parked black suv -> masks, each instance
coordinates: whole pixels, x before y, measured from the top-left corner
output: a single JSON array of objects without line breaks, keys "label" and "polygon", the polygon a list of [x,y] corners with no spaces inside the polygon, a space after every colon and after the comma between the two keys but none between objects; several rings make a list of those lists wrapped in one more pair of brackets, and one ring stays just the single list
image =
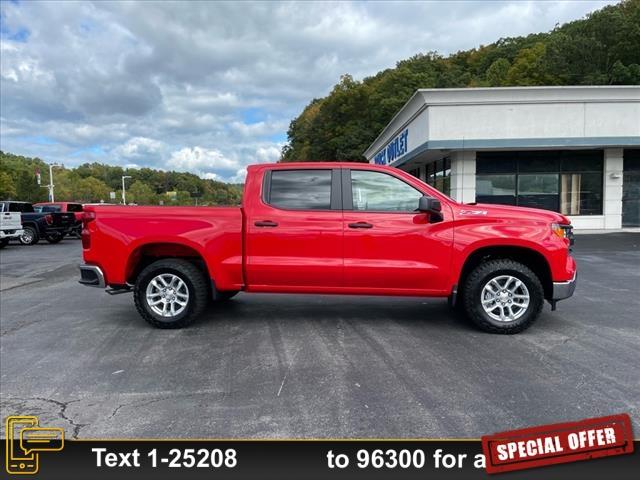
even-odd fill
[{"label": "parked black suv", "polygon": [[44,238],[50,243],[57,243],[62,240],[64,236],[72,230],[75,224],[75,217],[73,213],[48,212],[39,213],[35,212],[32,204],[27,202],[13,201],[2,201],[3,211],[16,212],[21,212],[21,219],[24,232],[19,238],[20,243],[24,245],[32,245],[38,242],[40,238]]}]

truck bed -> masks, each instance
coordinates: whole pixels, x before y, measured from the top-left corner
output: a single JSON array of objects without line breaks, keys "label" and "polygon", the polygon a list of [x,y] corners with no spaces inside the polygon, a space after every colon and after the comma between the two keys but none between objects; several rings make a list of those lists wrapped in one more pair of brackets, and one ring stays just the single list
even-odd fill
[{"label": "truck bed", "polygon": [[[193,252],[193,256],[204,258],[211,278],[215,278],[221,288],[240,288],[242,284],[242,211],[239,207],[92,206],[86,206],[87,220],[83,234],[84,261],[100,266],[109,284],[127,284],[133,272],[131,264],[141,256],[159,256],[179,250],[181,254]],[[104,252],[110,252],[106,263]]]}]

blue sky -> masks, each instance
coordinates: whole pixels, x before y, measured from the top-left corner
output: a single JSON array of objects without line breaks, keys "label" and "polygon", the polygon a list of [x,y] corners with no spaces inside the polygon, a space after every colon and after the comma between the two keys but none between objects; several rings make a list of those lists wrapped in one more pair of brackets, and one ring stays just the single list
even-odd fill
[{"label": "blue sky", "polygon": [[348,73],[360,80],[417,53],[435,51],[446,54],[492,42],[499,38],[550,30],[557,24],[576,19],[611,2],[607,1],[556,2],[546,1],[369,2],[305,3],[250,2],[5,2],[0,2],[0,150],[32,156],[73,166],[92,160],[125,166],[183,170],[226,181],[242,181],[247,164],[278,161],[290,122],[312,98],[326,95],[342,74]]}]

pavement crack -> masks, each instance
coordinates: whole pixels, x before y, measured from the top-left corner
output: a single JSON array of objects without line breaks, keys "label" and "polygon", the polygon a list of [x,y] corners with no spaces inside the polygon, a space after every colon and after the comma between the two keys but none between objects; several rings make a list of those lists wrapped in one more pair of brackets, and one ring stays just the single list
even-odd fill
[{"label": "pavement crack", "polygon": [[81,401],[79,400],[71,400],[66,402],[44,397],[27,397],[25,398],[13,397],[8,400],[26,402],[36,400],[52,404],[59,408],[58,415],[59,417],[71,425],[73,427],[71,438],[77,440],[80,430],[85,427],[91,424],[87,423],[76,423],[73,419],[68,416],[66,412],[69,405]]}]

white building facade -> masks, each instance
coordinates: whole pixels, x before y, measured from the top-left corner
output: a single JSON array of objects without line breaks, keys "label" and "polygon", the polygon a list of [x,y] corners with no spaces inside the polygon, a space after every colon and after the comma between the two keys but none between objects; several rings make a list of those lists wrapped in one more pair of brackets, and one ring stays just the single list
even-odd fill
[{"label": "white building facade", "polygon": [[585,87],[525,87],[446,89],[420,89],[414,94],[364,153],[369,162],[393,166],[409,172],[461,202],[496,203],[543,208],[560,212],[570,217],[576,229],[615,229],[640,226],[640,86],[589,86]]}]

